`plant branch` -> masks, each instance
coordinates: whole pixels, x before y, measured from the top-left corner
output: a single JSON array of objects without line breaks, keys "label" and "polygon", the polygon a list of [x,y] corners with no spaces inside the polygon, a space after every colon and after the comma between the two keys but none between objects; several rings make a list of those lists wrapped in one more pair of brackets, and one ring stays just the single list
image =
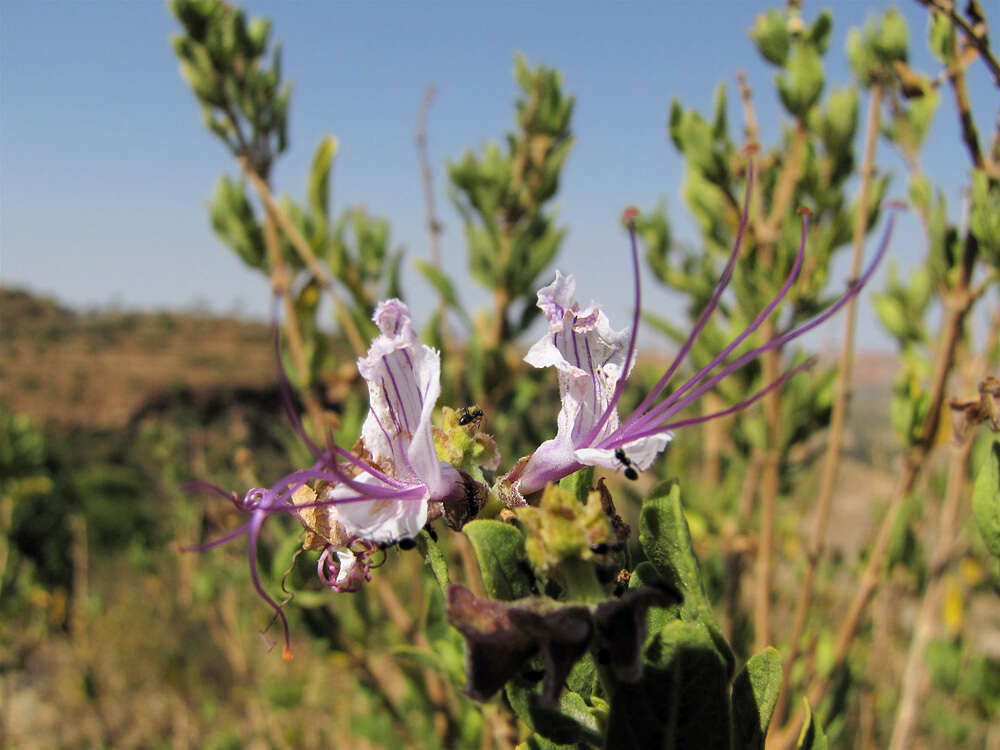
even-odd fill
[{"label": "plant branch", "polygon": [[428,113],[435,96],[435,88],[432,84],[427,87],[417,115],[416,145],[420,164],[425,209],[431,252],[431,262],[433,266],[440,267],[441,263],[440,237],[442,232],[441,222],[437,218],[434,201],[433,178],[427,151],[426,126]]},{"label": "plant branch", "polygon": [[[274,213],[271,206],[265,203],[265,219],[264,226],[265,244],[270,264],[270,276],[273,292],[281,297],[289,351],[299,376],[303,378],[308,378],[309,366],[305,353],[303,339],[289,289],[289,276],[282,258]],[[306,408],[315,429],[322,429],[322,410],[311,388],[305,388],[303,392]],[[253,174],[266,189],[266,185],[256,174],[248,171],[248,175]]]},{"label": "plant branch", "polygon": [[955,97],[963,139],[975,166],[980,169],[984,168],[983,156],[980,148],[978,132],[972,114],[965,74],[965,67],[961,60],[961,56],[956,38],[953,56],[954,63],[948,68],[948,77]]},{"label": "plant branch", "polygon": [[[789,695],[789,680],[792,667],[799,653],[799,646],[804,630],[813,592],[817,568],[823,556],[831,503],[840,457],[854,355],[854,338],[856,323],[856,298],[852,298],[847,306],[836,395],[833,407],[827,450],[807,555],[807,568],[796,607],[793,632],[787,657],[783,661],[783,681],[773,721],[780,726],[786,714]],[[867,229],[867,202],[878,136],[882,90],[877,82],[870,90],[864,149],[854,226],[852,262],[850,280],[854,281],[860,273],[863,247]]]},{"label": "plant branch", "polygon": [[[256,190],[268,213],[281,229],[303,261],[328,293],[333,301],[338,317],[356,355],[364,356],[366,349],[363,339],[351,315],[337,293],[331,276],[319,261],[306,239],[287,215],[276,202],[268,185],[245,158],[241,157],[238,160],[247,178]],[[277,255],[272,257],[272,264],[276,261],[280,263],[280,248],[277,248]]]},{"label": "plant branch", "polygon": [[801,174],[804,150],[807,144],[807,131],[805,121],[797,118],[788,160],[784,162],[774,191],[768,218],[759,229],[758,237],[763,242],[776,243],[779,236],[781,224],[789,212],[791,201],[795,193],[795,188]]},{"label": "plant branch", "polygon": [[[965,318],[969,310],[969,297],[966,293],[955,303],[946,307],[947,313],[929,399],[929,410],[921,430],[919,439],[915,442],[905,460],[903,472],[893,492],[861,579],[836,636],[832,665],[825,675],[814,677],[805,694],[811,706],[818,706],[827,693],[835,675],[844,664],[865,610],[878,586],[881,571],[896,518],[905,498],[912,490],[927,460],[937,435],[948,378],[954,366],[957,348],[962,336]],[[772,747],[791,747],[801,722],[798,718],[776,733]],[[962,264],[964,273],[959,283],[965,285],[971,272],[973,256],[966,256],[969,265]]]},{"label": "plant branch", "polygon": [[901,686],[901,693],[890,743],[889,750],[905,750],[909,745],[920,707],[919,701],[925,685],[924,666],[924,653],[933,631],[939,608],[943,585],[943,576],[949,565],[954,544],[968,458],[973,442],[970,438],[962,446],[953,446],[945,499],[941,507],[937,523],[938,535],[926,589],[914,627]]},{"label": "plant branch", "polygon": [[[767,426],[768,448],[764,458],[761,485],[761,499],[760,538],[757,554],[757,571],[755,587],[754,621],[756,650],[760,651],[770,644],[770,615],[772,571],[774,544],[775,509],[779,485],[781,442],[781,420],[780,397],[777,391],[772,391],[764,400],[764,416]],[[780,353],[776,350],[770,350],[763,356],[763,377],[765,382],[772,382],[779,377],[780,363]],[[774,337],[773,325],[769,319],[761,329],[761,334],[766,341]]]},{"label": "plant branch", "polygon": [[933,13],[937,13],[946,17],[957,27],[961,30],[968,44],[976,50],[991,73],[997,86],[1000,87],[1000,61],[990,48],[986,27],[984,21],[981,29],[977,29],[955,9],[954,0],[946,3],[941,0],[917,0],[918,3],[926,7]]}]

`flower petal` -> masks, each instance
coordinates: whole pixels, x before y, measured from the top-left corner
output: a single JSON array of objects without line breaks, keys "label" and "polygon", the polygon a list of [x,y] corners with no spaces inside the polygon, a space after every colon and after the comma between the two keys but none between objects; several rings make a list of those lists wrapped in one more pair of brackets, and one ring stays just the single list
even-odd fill
[{"label": "flower petal", "polygon": [[431,497],[436,499],[447,495],[457,478],[457,473],[446,471],[438,459],[432,436],[431,416],[440,392],[440,359],[437,351],[419,342],[412,327],[408,307],[396,298],[378,304],[374,318],[382,333],[374,341],[366,357],[359,359],[358,367],[369,388],[370,410],[362,429],[362,439],[374,462],[381,467],[392,467],[392,475],[409,482],[421,482],[429,487]]},{"label": "flower petal", "polygon": [[613,410],[595,436],[590,435],[613,400],[619,379],[626,377],[635,361],[626,363],[631,330],[613,331],[606,315],[594,304],[581,311],[572,296],[575,286],[573,279],[557,272],[555,281],[538,292],[538,304],[550,322],[549,330],[528,352],[524,360],[536,367],[554,366],[558,372],[561,404],[556,437],[540,446],[532,456],[516,486],[524,493],[536,491],[549,481],[566,475],[581,463],[575,454],[579,449],[588,448],[616,430],[619,424],[617,412]]},{"label": "flower petal", "polygon": [[[641,471],[646,469],[650,466],[657,455],[664,450],[673,437],[672,433],[664,432],[653,435],[643,437],[620,446],[631,465],[637,470]],[[600,466],[615,470],[621,470],[625,468],[622,461],[616,455],[617,449],[582,448],[574,451],[574,459],[581,464],[592,466]]]},{"label": "flower petal", "polygon": [[[330,506],[330,519],[339,522],[350,536],[368,540],[377,544],[391,544],[401,539],[415,537],[427,522],[429,494],[413,499],[388,499],[356,500],[357,491],[341,485],[324,492],[323,500],[346,500]],[[360,484],[376,483],[375,479],[366,475],[358,478]]]}]

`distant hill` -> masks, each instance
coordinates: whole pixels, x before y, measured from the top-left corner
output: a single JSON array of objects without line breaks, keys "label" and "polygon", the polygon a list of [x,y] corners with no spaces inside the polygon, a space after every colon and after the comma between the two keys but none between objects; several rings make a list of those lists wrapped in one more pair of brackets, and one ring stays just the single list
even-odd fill
[{"label": "distant hill", "polygon": [[[228,317],[183,312],[71,311],[55,301],[20,290],[0,289],[0,403],[51,426],[85,425],[100,428],[118,428],[139,414],[166,408],[178,400],[206,409],[232,401],[251,402],[274,398],[275,368],[270,328],[266,324],[243,321]],[[869,457],[895,451],[887,426],[891,382],[898,364],[895,355],[884,353],[859,353],[856,362],[849,448]]]},{"label": "distant hill", "polygon": [[49,299],[21,290],[0,289],[0,404],[50,425],[82,425],[111,429],[125,424],[134,414],[175,392],[191,399],[209,399],[221,392],[242,392],[247,397],[258,389],[274,390],[275,367],[271,334],[268,325],[229,318],[180,312],[74,312]]}]

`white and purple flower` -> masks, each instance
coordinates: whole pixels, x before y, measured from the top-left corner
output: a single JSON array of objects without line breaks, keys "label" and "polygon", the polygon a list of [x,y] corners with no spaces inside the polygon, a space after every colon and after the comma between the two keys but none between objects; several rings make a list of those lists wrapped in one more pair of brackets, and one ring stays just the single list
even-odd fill
[{"label": "white and purple flower", "polygon": [[538,292],[538,305],[549,321],[549,329],[530,350],[524,360],[535,367],[555,367],[558,373],[561,401],[556,437],[543,443],[534,453],[518,462],[505,479],[522,497],[589,465],[621,470],[630,478],[636,478],[670,442],[673,429],[714,419],[746,408],[812,364],[810,360],[789,371],[754,394],[723,411],[681,420],[676,415],[714,387],[718,382],[766,352],[778,348],[818,326],[842,308],[866,284],[886,251],[894,222],[890,220],[874,259],[859,279],[852,282],[841,297],[816,317],[746,352],[727,363],[726,359],[771,315],[796,281],[803,262],[809,219],[809,212],[803,212],[801,240],[794,266],[775,298],[766,306],[750,325],[695,375],[664,397],[668,384],[703,329],[729,283],[745,236],[753,177],[752,165],[748,172],[744,209],[731,255],[709,301],[669,368],[637,408],[624,421],[619,419],[617,406],[635,359],[641,295],[633,208],[625,213],[631,241],[635,307],[631,329],[614,331],[600,308],[595,303],[581,309],[574,297],[575,281],[557,272],[555,281]]},{"label": "white and purple flower", "polygon": [[[373,317],[380,330],[366,357],[360,358],[357,365],[369,388],[370,408],[361,433],[364,460],[334,443],[322,451],[307,435],[291,402],[290,390],[283,372],[279,371],[288,413],[295,429],[313,453],[315,461],[309,468],[285,476],[269,489],[253,488],[241,499],[204,483],[198,486],[220,492],[251,518],[236,531],[197,549],[213,548],[248,533],[252,582],[259,595],[274,609],[284,628],[286,658],[290,657],[287,622],[281,606],[263,589],[257,570],[257,543],[263,522],[274,513],[294,513],[310,532],[312,549],[323,549],[317,564],[319,579],[337,592],[356,591],[370,576],[374,556],[386,546],[415,537],[426,524],[431,503],[447,499],[455,492],[465,492],[461,475],[450,465],[438,460],[433,438],[431,416],[440,392],[440,362],[438,352],[419,341],[412,327],[407,306],[396,298],[379,304]],[[309,486],[316,483],[318,495]]]}]

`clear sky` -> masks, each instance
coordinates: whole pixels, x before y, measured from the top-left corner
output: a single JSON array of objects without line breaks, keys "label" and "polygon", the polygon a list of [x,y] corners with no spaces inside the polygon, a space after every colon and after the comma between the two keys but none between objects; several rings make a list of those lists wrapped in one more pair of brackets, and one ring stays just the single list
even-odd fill
[{"label": "clear sky", "polygon": [[[302,197],[312,151],[326,132],[340,139],[333,189],[335,210],[358,203],[390,219],[394,238],[414,258],[429,255],[414,137],[415,115],[427,83],[438,87],[427,130],[447,266],[462,279],[465,265],[460,221],[446,198],[445,162],[500,136],[512,125],[514,52],[563,70],[566,88],[578,97],[573,126],[577,137],[558,200],[562,221],[570,231],[556,266],[577,276],[579,296],[604,302],[615,325],[624,325],[631,306],[627,266],[608,269],[605,251],[626,252],[617,216],[628,203],[648,207],[666,197],[677,237],[692,240],[697,236],[680,199],[682,163],[666,136],[665,117],[671,96],[708,113],[716,83],[729,84],[731,119],[740,122],[733,74],[743,68],[755,89],[765,140],[773,140],[783,119],[773,95],[772,70],[762,62],[746,33],[764,2],[528,3],[346,3],[248,1],[248,13],[270,17],[283,48],[285,77],[294,81],[290,128],[291,148],[274,173],[276,189]],[[0,0],[0,278],[5,285],[25,286],[79,307],[118,304],[132,309],[200,305],[262,317],[268,310],[268,287],[214,237],[205,206],[221,173],[236,174],[229,153],[203,128],[195,100],[181,78],[167,39],[178,27],[163,3],[145,1]],[[946,94],[925,150],[924,168],[957,209],[969,161],[960,144],[950,94]],[[843,51],[846,31],[883,3],[842,1],[833,4],[835,25],[827,65],[827,88],[850,81]],[[926,14],[914,1],[900,5],[910,25],[913,67],[937,73],[938,67],[925,48]],[[978,63],[969,81],[981,129],[993,125],[1000,97]],[[923,256],[922,241],[914,219],[908,219],[891,249],[905,269]],[[410,266],[403,283],[419,317],[431,295],[423,281]],[[668,312],[678,305],[647,283],[648,305]],[[872,325],[861,325],[862,346],[886,345]],[[827,4],[806,3],[806,20]],[[903,175],[897,158],[879,159]],[[842,328],[836,324],[821,340],[834,339]],[[475,304],[477,289],[469,285],[465,297]],[[891,192],[903,194],[899,179]]]}]

